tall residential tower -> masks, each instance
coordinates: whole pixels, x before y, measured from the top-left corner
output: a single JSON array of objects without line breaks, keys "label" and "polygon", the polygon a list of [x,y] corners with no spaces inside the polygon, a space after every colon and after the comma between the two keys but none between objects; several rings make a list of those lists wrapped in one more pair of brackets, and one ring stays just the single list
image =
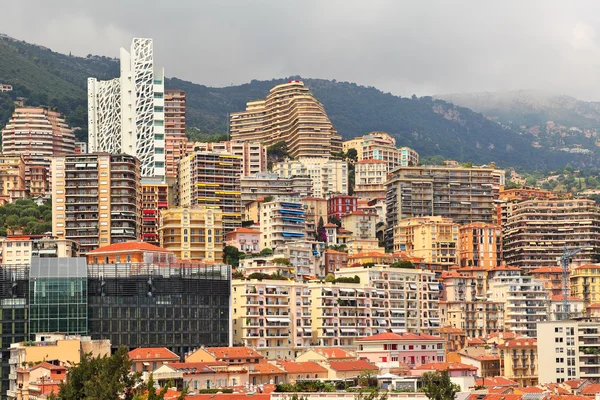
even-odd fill
[{"label": "tall residential tower", "polygon": [[125,153],[139,158],[142,177],[165,177],[164,86],[164,69],[154,69],[153,58],[153,39],[134,38],[129,52],[121,47],[120,54],[121,77],[106,81],[99,81],[94,78],[88,78],[88,136],[89,152],[106,152],[112,154]]}]

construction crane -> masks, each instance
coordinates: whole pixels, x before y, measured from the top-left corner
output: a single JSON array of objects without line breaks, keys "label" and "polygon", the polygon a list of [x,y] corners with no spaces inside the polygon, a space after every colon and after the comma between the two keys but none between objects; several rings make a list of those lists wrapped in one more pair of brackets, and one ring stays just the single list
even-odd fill
[{"label": "construction crane", "polygon": [[570,285],[569,278],[569,266],[571,257],[583,251],[590,249],[589,246],[578,248],[574,250],[569,251],[565,244],[562,257],[557,258],[561,266],[562,270],[563,285],[562,289],[563,295],[563,308],[562,313],[563,319],[568,319],[570,312],[569,285]]}]

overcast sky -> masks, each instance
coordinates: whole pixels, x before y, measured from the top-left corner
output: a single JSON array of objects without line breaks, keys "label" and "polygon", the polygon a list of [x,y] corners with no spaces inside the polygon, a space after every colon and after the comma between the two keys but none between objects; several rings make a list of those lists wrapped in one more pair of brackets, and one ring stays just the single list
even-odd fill
[{"label": "overcast sky", "polygon": [[55,0],[50,0],[2,1],[0,32],[16,38],[46,46],[56,51],[84,56],[89,53],[116,57],[120,47],[129,47],[132,37],[150,37],[154,39],[155,63],[165,66],[166,75],[212,86],[224,86],[293,75],[349,81],[401,95],[423,95],[463,92],[538,89],[575,96],[582,99],[600,101],[600,2],[596,0],[584,1],[515,1],[341,0],[206,1],[202,0]]}]

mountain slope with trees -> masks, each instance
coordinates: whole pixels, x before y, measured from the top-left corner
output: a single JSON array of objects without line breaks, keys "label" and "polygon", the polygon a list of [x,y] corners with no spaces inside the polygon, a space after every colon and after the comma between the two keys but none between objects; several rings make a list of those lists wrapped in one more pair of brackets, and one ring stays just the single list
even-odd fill
[{"label": "mountain slope with trees", "polygon": [[[264,98],[274,85],[293,79],[302,79],[321,102],[338,132],[346,139],[377,130],[385,131],[396,137],[398,145],[414,147],[424,159],[435,156],[477,163],[495,163],[501,167],[517,166],[528,169],[550,169],[565,166],[568,162],[577,167],[594,167],[600,165],[596,154],[572,154],[546,148],[532,147],[534,140],[510,126],[504,126],[468,109],[428,97],[398,97],[371,87],[365,87],[353,83],[295,77],[265,81],[254,80],[246,84],[221,88],[213,88],[173,78],[165,80],[166,87],[185,90],[187,97],[187,120],[189,132],[225,134],[227,130],[227,113],[244,110],[247,101]],[[72,127],[81,127],[76,133],[80,140],[87,139],[87,78],[109,79],[118,75],[119,67],[117,60],[105,57],[89,55],[85,58],[60,54],[43,47],[0,36],[0,82],[13,85],[14,91],[8,94],[13,101],[17,96],[27,98],[27,105],[47,105],[64,113]],[[4,123],[12,111],[10,102],[3,96],[0,100],[0,123]]]}]

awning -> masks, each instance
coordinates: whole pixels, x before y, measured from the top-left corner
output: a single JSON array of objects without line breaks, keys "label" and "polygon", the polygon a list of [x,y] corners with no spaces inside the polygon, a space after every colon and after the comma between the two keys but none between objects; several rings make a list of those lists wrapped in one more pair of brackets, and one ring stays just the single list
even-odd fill
[{"label": "awning", "polygon": [[430,290],[437,291],[439,290],[439,285],[434,283],[429,283],[429,286]]},{"label": "awning", "polygon": [[303,328],[302,328],[305,333],[312,333],[312,329],[310,328],[305,327]]},{"label": "awning", "polygon": [[89,163],[88,162],[87,167],[93,167],[93,168],[97,167],[97,163]]},{"label": "awning", "polygon": [[356,291],[353,289],[348,289],[340,288],[340,292],[353,293]]},{"label": "awning", "polygon": [[56,254],[57,250],[55,249],[50,249],[52,250],[46,249],[44,250],[39,250],[38,254]]},{"label": "awning", "polygon": [[356,292],[359,293],[365,293],[365,291],[361,289],[356,289]]},{"label": "awning", "polygon": [[86,164],[84,163],[79,163],[74,165],[76,166],[74,167],[78,168],[82,168],[86,167]]},{"label": "awning", "polygon": [[409,288],[412,290],[416,290],[416,288],[417,288],[415,283],[409,283]]},{"label": "awning", "polygon": [[277,320],[280,322],[285,323],[289,323],[291,322],[289,318],[278,318]]},{"label": "awning", "polygon": [[145,366],[149,366],[150,364],[147,362],[143,362],[144,367]]},{"label": "awning", "polygon": [[277,318],[266,318],[266,321],[269,322],[277,322],[280,320]]},{"label": "awning", "polygon": [[357,330],[356,329],[340,328],[340,331],[344,333],[357,333]]}]

